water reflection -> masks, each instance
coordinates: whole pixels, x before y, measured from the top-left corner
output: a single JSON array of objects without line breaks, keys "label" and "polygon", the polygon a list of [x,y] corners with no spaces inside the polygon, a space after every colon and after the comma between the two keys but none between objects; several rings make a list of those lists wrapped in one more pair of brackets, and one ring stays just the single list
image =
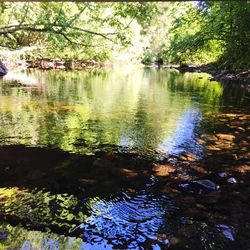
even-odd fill
[{"label": "water reflection", "polygon": [[[0,246],[4,249],[101,249],[167,249],[170,243],[173,236],[178,238],[180,248],[192,246],[192,249],[197,249],[201,246],[205,249],[220,249],[234,239],[234,231],[232,226],[220,223],[214,225],[208,224],[202,220],[195,220],[191,217],[185,216],[181,212],[183,208],[181,203],[177,203],[165,195],[158,195],[144,190],[134,193],[123,192],[112,197],[101,198],[97,197],[90,198],[84,197],[76,197],[66,194],[53,194],[42,191],[34,191],[22,190],[15,188],[0,190],[1,214],[15,225],[15,218],[18,218],[19,225],[14,227],[4,223],[0,224]],[[40,232],[33,229],[40,229]]]},{"label": "water reflection", "polygon": [[202,119],[202,115],[200,111],[197,109],[191,109],[193,110],[188,110],[185,112],[183,114],[179,119],[178,123],[174,131],[173,132],[171,137],[167,137],[165,141],[159,145],[158,150],[165,153],[171,152],[173,154],[177,155],[183,152],[190,152],[196,155],[200,156],[202,153],[203,149],[202,145],[198,144],[196,140],[199,136],[198,137],[197,131],[200,123]]},{"label": "water reflection", "polygon": [[[193,151],[196,136],[194,127],[204,109],[216,111],[219,107],[219,99],[222,93],[222,86],[218,83],[209,84],[207,74],[180,74],[172,70],[163,70],[135,68],[114,70],[83,71],[28,71],[21,73],[27,77],[26,87],[19,85],[12,85],[4,81],[0,82],[0,140],[2,144],[21,144],[50,147],[58,147],[64,150],[86,154],[93,154],[98,151],[105,150],[107,145],[113,145],[120,146],[146,153],[150,151],[154,151],[162,147],[170,153],[177,153],[182,150],[184,143],[187,150]],[[36,80],[39,84],[35,87],[27,87],[29,79]],[[185,129],[180,123],[188,122]],[[187,112],[193,112],[189,119]]]},{"label": "water reflection", "polygon": [[[35,151],[37,146],[46,148],[56,147],[64,150],[88,155],[103,151],[122,150],[141,153],[145,159],[147,154],[158,152],[178,154],[183,151],[201,155],[204,148],[197,143],[205,112],[219,112],[222,102],[223,86],[217,82],[210,83],[206,74],[181,74],[175,71],[137,68],[89,71],[25,71],[21,80],[0,81],[0,145],[23,144],[27,146],[36,146],[34,149],[21,146],[10,150],[3,148],[3,180],[7,187],[0,188],[0,248],[7,249],[166,249],[170,243],[180,249],[186,248],[199,249],[224,249],[236,239],[235,222],[227,218],[217,208],[214,219],[210,212],[202,205],[194,207],[179,198],[161,194],[154,189],[157,184],[155,178],[147,185],[129,185],[120,192],[116,185],[124,180],[125,174],[117,173],[116,158],[107,159],[94,157],[82,160],[75,154],[57,154],[53,159],[51,150],[40,154]],[[138,171],[143,170],[138,164],[133,164],[138,159],[127,160],[118,166],[133,173],[131,166],[138,167]],[[13,165],[8,156],[14,152],[17,156]],[[129,183],[137,182],[132,178]],[[117,154],[105,154],[113,157]],[[198,216],[194,217],[198,208]],[[27,84],[33,81],[37,84]],[[55,185],[50,186],[52,180]]]}]

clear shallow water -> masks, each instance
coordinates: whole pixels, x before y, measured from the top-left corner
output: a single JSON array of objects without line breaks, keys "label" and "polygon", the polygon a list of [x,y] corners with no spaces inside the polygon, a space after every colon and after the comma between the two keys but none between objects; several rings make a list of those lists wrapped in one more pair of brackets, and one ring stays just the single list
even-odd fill
[{"label": "clear shallow water", "polygon": [[142,152],[159,151],[178,154],[182,151],[200,151],[196,144],[197,131],[204,112],[218,110],[223,88],[218,82],[209,83],[207,74],[180,74],[172,70],[163,70],[136,68],[120,68],[116,70],[101,70],[89,72],[83,71],[76,72],[66,71],[30,71],[19,73],[0,83],[0,112],[1,118],[0,139],[2,144],[21,144],[48,147],[57,147],[67,151],[89,154],[114,146],[132,149]]},{"label": "clear shallow water", "polygon": [[[99,152],[131,152],[143,155],[156,155],[179,154],[183,152],[190,152],[202,158],[203,146],[198,142],[201,133],[211,128],[209,122],[204,123],[208,114],[220,112],[232,105],[241,105],[244,101],[244,89],[228,93],[226,87],[217,82],[209,82],[207,74],[181,74],[176,71],[138,68],[119,68],[114,70],[76,71],[27,71],[11,75],[0,81],[0,142],[2,146],[19,144],[49,149],[58,148],[64,151],[86,155],[94,155]],[[156,181],[153,177],[142,190],[125,189],[117,193],[110,184],[110,195],[101,196],[97,189],[94,195],[86,196],[83,190],[76,194],[50,192],[46,189],[25,188],[25,179],[22,188],[13,186],[1,186],[0,193],[1,214],[0,247],[12,249],[167,249],[171,239],[177,235],[181,246],[187,246],[193,249],[222,249],[233,241],[236,233],[235,223],[222,220],[195,220],[184,213],[186,205],[179,201],[165,195],[158,194],[153,188]]]},{"label": "clear shallow water", "polygon": [[[215,224],[211,224],[207,222],[199,221],[184,215],[179,203],[164,195],[149,194],[146,190],[131,194],[124,192],[108,198],[100,198],[98,197],[77,199],[76,197],[66,194],[60,194],[54,195],[50,193],[41,191],[34,191],[30,193],[26,191],[19,193],[14,189],[0,189],[1,198],[8,196],[9,200],[5,201],[4,208],[0,209],[10,218],[18,217],[23,226],[19,225],[14,227],[4,223],[0,224],[1,238],[2,245],[11,249],[166,249],[169,247],[172,237],[181,235],[181,246],[193,249],[221,249],[229,244],[234,240],[234,236],[236,232],[233,226],[221,223]],[[17,206],[18,203],[23,205]]]}]

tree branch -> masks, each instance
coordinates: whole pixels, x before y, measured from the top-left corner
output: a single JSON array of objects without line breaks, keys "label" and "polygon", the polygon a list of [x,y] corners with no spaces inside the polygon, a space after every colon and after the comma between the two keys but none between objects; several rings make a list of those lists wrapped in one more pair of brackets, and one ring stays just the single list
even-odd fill
[{"label": "tree branch", "polygon": [[[65,28],[65,26],[56,24],[54,26],[52,23],[51,27],[39,28],[36,27],[39,26],[46,26],[43,24],[34,24],[31,26],[32,24],[23,24],[21,25],[14,25],[4,26],[0,27],[0,35],[3,35],[9,33],[14,33],[20,30],[23,30],[35,32],[47,32],[54,31],[55,34],[57,32],[53,29],[53,28],[57,27],[62,29]],[[104,33],[96,32],[85,29],[83,29],[79,27],[66,27],[68,29],[76,30],[82,32],[88,33],[88,34],[100,36],[108,40],[113,41],[107,36],[118,34],[116,33]],[[58,32],[61,32],[59,31],[61,30],[57,31]]]}]

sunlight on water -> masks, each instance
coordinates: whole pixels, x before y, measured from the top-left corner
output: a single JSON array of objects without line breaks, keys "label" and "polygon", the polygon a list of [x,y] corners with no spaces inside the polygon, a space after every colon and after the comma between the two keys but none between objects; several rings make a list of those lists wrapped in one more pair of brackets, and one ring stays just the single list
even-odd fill
[{"label": "sunlight on water", "polygon": [[184,149],[193,152],[197,133],[197,126],[204,110],[210,109],[214,111],[218,109],[219,99],[222,93],[222,89],[219,83],[209,84],[207,74],[181,74],[173,70],[163,70],[136,68],[122,68],[116,71],[108,70],[84,71],[27,71],[15,76],[17,79],[20,74],[20,80],[16,79],[12,81],[8,78],[0,82],[0,121],[2,125],[0,129],[0,140],[2,144],[22,144],[47,147],[58,147],[66,151],[77,152],[85,154],[93,154],[98,151],[105,150],[108,145],[124,147],[146,153],[159,150],[170,153],[178,154]]},{"label": "sunlight on water", "polygon": [[196,143],[196,139],[198,136],[197,132],[197,128],[202,118],[202,116],[199,110],[195,109],[191,110],[188,110],[180,117],[176,127],[171,137],[166,139],[165,141],[158,146],[158,150],[161,152],[169,153],[178,155],[179,154],[183,152],[188,151],[193,153],[198,156],[202,154],[202,150],[203,150],[202,146]]}]

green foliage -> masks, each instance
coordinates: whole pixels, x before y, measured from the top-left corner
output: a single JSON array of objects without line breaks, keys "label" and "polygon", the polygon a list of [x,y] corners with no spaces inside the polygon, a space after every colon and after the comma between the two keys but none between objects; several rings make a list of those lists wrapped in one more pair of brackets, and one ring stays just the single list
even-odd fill
[{"label": "green foliage", "polygon": [[[154,4],[148,3],[134,3],[121,5],[117,3],[47,3],[2,3],[0,20],[1,24],[0,29],[0,41],[1,47],[7,47],[13,49],[19,49],[25,46],[36,46],[41,50],[27,53],[25,54],[30,57],[57,57],[81,59],[86,59],[105,60],[111,57],[113,52],[123,50],[130,46],[134,38],[137,29],[146,22],[149,24],[156,12],[156,8]],[[133,21],[139,25],[133,25]]]},{"label": "green foliage", "polygon": [[205,1],[201,3],[173,3],[170,10],[168,12],[172,27],[169,31],[170,42],[162,44],[161,56],[168,62],[173,63],[215,63],[221,67],[234,68],[249,68],[250,64],[249,60],[250,52],[250,30],[249,26],[250,20],[250,5],[249,1],[236,2],[211,2]]},{"label": "green foliage", "polygon": [[15,49],[26,47],[35,46],[38,50],[30,51],[25,53],[26,58],[41,57],[71,59],[90,59],[100,61],[110,60],[114,61],[125,60],[130,61],[134,58],[145,63],[149,63],[162,60],[168,63],[208,64],[213,63],[225,68],[249,68],[250,42],[250,1],[207,1],[191,2],[157,3],[74,3],[47,2],[37,3],[1,3],[0,8],[0,46]]}]

